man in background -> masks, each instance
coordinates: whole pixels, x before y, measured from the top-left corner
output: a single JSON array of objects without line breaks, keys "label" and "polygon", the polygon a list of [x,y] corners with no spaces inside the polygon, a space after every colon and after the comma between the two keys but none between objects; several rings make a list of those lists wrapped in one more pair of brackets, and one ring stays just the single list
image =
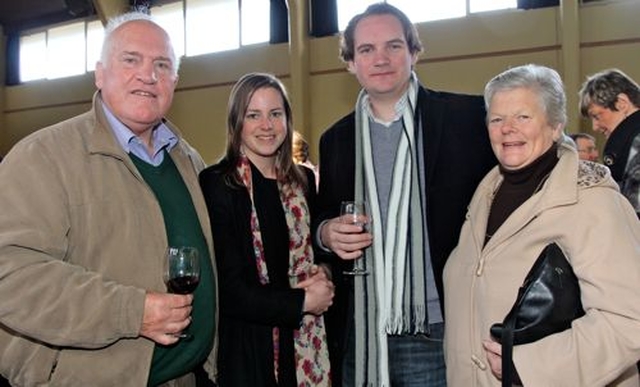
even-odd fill
[{"label": "man in background", "polygon": [[[143,13],[129,13],[111,20],[106,28],[102,56],[95,69],[96,94],[90,111],[32,134],[15,145],[0,166],[0,179],[5,187],[0,192],[0,294],[3,300],[0,310],[0,371],[13,385],[104,386],[195,386],[194,370],[203,363],[211,378],[215,372],[216,287],[209,219],[197,177],[204,164],[197,152],[186,143],[172,124],[164,118],[173,100],[179,64],[167,33]],[[168,294],[163,279],[163,259],[167,246],[196,246],[201,258],[201,282],[193,295]],[[194,339],[180,341],[178,334],[187,328]]]},{"label": "man in background", "polygon": [[640,218],[640,86],[630,77],[618,69],[608,69],[587,77],[579,93],[580,103],[580,110],[583,117],[591,120],[594,131],[604,134],[607,139],[603,152],[603,163],[608,166],[622,193],[631,203]]},{"label": "man in background", "polygon": [[[446,382],[443,352],[442,272],[446,259],[456,244],[469,201],[478,183],[496,162],[488,139],[483,98],[430,90],[421,85],[413,69],[423,48],[416,29],[404,13],[387,3],[377,3],[351,19],[342,37],[340,52],[343,60],[362,86],[354,111],[336,123],[323,134],[320,143],[320,181],[315,235],[318,249],[332,254],[325,258],[334,262],[333,272],[336,296],[327,316],[327,327],[335,386],[403,386],[407,385],[444,386]],[[370,208],[370,227],[366,230],[360,225],[342,223],[339,214],[341,201],[365,200]],[[350,275],[352,264],[357,258],[366,266],[367,275]]]},{"label": "man in background", "polygon": [[576,144],[578,152],[579,158],[585,160],[596,162],[598,161],[599,153],[596,145],[596,141],[595,137],[586,133],[574,133],[569,135],[573,140]]}]

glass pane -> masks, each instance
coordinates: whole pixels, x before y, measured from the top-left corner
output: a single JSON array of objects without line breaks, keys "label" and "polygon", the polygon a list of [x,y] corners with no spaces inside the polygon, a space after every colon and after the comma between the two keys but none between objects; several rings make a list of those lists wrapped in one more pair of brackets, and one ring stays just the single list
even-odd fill
[{"label": "glass pane", "polygon": [[85,45],[85,22],[80,22],[50,29],[48,30],[47,53],[47,69],[48,67],[47,76],[49,79],[81,74],[85,73],[86,66]]},{"label": "glass pane", "polygon": [[150,8],[150,13],[154,20],[166,30],[170,37],[177,57],[182,57],[185,53],[185,43],[184,20],[182,2],[178,2]]},{"label": "glass pane", "polygon": [[341,32],[345,30],[349,21],[352,17],[358,14],[363,12],[368,6],[374,3],[378,2],[378,0],[337,0],[338,27]]},{"label": "glass pane", "polygon": [[470,0],[470,11],[471,13],[502,9],[517,8],[517,0]]},{"label": "glass pane", "polygon": [[[461,17],[466,15],[466,0],[387,0],[388,3],[393,5],[400,9],[407,14],[413,23]],[[348,21],[355,15],[364,11],[368,5],[377,2],[377,0],[337,0],[339,29],[342,31],[346,28]],[[513,8],[517,8],[517,0],[468,0],[470,4],[470,12],[477,12],[501,9]]]},{"label": "glass pane", "polygon": [[46,33],[44,32],[20,37],[20,51],[19,55],[20,65],[20,80],[23,82],[32,80],[45,78],[47,66],[46,65]]},{"label": "glass pane", "polygon": [[263,0],[243,0],[241,4],[242,7],[241,12],[242,21],[241,44],[244,45],[266,42],[270,41],[270,2]]},{"label": "glass pane", "polygon": [[422,0],[418,1],[412,0],[389,0],[387,2],[402,10],[405,14],[409,16],[410,20],[414,23],[460,17],[466,16],[466,0],[449,0],[445,1],[439,0]]},{"label": "glass pane", "polygon": [[221,51],[239,48],[239,10],[237,0],[187,0],[186,24],[187,28],[187,43],[186,52],[188,56]]},{"label": "glass pane", "polygon": [[89,72],[94,71],[96,62],[100,59],[103,38],[104,36],[104,29],[101,22],[99,21],[95,21],[87,23],[87,39],[86,44],[87,48],[87,52],[86,71]]}]

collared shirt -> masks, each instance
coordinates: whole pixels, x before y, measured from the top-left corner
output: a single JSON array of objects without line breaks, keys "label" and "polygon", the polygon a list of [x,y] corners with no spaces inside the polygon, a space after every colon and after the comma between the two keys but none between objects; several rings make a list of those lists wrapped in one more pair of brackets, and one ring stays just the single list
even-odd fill
[{"label": "collared shirt", "polygon": [[408,88],[401,97],[396,103],[394,108],[395,112],[394,116],[392,121],[386,122],[382,120],[375,116],[372,108],[370,102],[370,98],[369,94],[365,94],[363,98],[365,113],[366,111],[367,116],[375,122],[382,125],[386,127],[390,127],[392,123],[393,123],[401,119],[404,112],[409,102],[408,97],[409,88]]},{"label": "collared shirt", "polygon": [[130,153],[150,164],[156,166],[160,165],[164,159],[164,150],[170,151],[178,144],[178,136],[170,130],[167,125],[162,122],[155,127],[152,132],[153,155],[149,154],[145,145],[138,136],[135,135],[129,128],[116,118],[104,103],[102,105],[107,119],[120,145],[126,153]]},{"label": "collared shirt", "polygon": [[[363,103],[365,112],[369,119],[389,129],[393,124],[401,119],[405,109],[409,103],[408,93],[410,88],[407,89],[396,103],[394,108],[395,112],[394,117],[392,121],[386,122],[376,117],[373,112],[370,102],[370,97],[368,93],[363,96]],[[315,237],[316,243],[320,248],[322,250],[326,252],[333,252],[322,243],[321,234],[322,227],[329,221],[327,220],[322,221],[317,230]]]}]

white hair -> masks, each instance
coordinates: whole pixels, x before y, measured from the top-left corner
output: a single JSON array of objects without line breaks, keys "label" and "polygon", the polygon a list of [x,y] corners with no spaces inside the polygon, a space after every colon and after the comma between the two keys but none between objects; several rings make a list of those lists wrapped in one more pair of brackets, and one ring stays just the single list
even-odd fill
[{"label": "white hair", "polygon": [[497,75],[486,84],[484,94],[486,110],[489,111],[494,94],[501,91],[522,88],[528,89],[536,93],[545,112],[548,123],[553,127],[561,125],[563,129],[567,122],[566,107],[566,97],[562,80],[557,71],[551,68],[545,66],[534,64],[528,64],[511,68]]},{"label": "white hair", "polygon": [[[129,22],[138,21],[146,21],[154,24],[168,35],[166,31],[148,14],[138,11],[134,11],[126,13],[114,17],[109,20],[105,29],[101,54],[101,62],[106,64],[113,44],[113,33],[121,26]],[[170,41],[170,57],[173,67],[174,75],[177,75],[180,64],[180,61],[176,54]]]}]

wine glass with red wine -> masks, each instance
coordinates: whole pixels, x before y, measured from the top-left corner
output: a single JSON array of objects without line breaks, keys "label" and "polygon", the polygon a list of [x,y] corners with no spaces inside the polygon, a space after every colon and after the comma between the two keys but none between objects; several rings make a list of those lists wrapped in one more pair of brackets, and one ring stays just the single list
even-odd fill
[{"label": "wine glass with red wine", "polygon": [[[362,227],[362,232],[369,232],[371,224],[367,203],[363,201],[344,201],[341,203],[340,214],[341,223],[353,224]],[[343,275],[356,276],[361,276],[368,275],[368,271],[366,269],[364,259],[366,259],[362,257],[356,259],[353,264],[353,270],[343,271]]]},{"label": "wine glass with red wine", "polygon": [[[198,251],[195,247],[184,246],[174,247],[172,246],[167,248],[165,256],[164,269],[164,280],[169,292],[177,294],[189,294],[194,292],[200,280],[200,267]],[[178,336],[181,338],[192,338],[191,334],[182,332]]]}]

